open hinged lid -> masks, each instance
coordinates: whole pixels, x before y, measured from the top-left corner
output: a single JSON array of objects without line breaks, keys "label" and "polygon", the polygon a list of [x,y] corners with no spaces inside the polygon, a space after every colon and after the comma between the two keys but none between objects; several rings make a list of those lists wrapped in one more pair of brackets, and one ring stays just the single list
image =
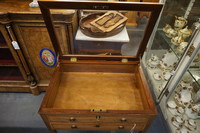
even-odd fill
[{"label": "open hinged lid", "polygon": [[[158,18],[163,5],[159,3],[133,2],[121,2],[99,1],[74,1],[58,0],[54,1],[50,0],[39,0],[40,9],[42,13],[53,45],[56,53],[61,58],[67,59],[70,57],[74,57],[92,59],[105,59],[114,60],[125,58],[131,59],[137,61],[139,61],[140,56],[142,56],[144,52],[149,39],[154,28],[156,22]],[[68,52],[63,52],[62,47],[62,41],[59,40],[60,36],[63,36],[62,31],[56,28],[59,23],[55,22],[51,14],[51,11],[56,9],[57,10],[65,10],[74,11],[74,18],[72,23],[66,23],[68,32],[66,36],[68,43]],[[72,32],[72,34],[68,33]]]}]

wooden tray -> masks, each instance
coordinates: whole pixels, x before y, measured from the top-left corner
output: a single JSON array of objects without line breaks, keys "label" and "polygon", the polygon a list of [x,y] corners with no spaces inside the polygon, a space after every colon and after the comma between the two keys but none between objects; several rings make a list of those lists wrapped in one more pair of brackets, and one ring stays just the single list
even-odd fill
[{"label": "wooden tray", "polygon": [[111,31],[109,32],[104,32],[100,30],[94,26],[93,26],[89,23],[93,21],[96,19],[104,14],[105,13],[93,13],[95,14],[90,14],[82,18],[81,17],[80,24],[79,22],[81,32],[86,35],[92,37],[98,38],[109,37],[117,34],[122,31],[126,23],[126,22],[123,23]]}]

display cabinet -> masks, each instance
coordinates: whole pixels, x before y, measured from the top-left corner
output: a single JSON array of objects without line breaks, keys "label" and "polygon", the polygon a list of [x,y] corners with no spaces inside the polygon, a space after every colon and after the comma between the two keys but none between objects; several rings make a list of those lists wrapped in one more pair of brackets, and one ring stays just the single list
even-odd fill
[{"label": "display cabinet", "polygon": [[[55,67],[49,67],[42,63],[40,56],[40,49],[47,48],[53,50],[53,48],[45,25],[39,7],[32,8],[28,6],[31,1],[23,0],[5,0],[0,2],[0,12],[1,34],[1,38],[3,35],[4,41],[2,38],[1,40],[2,44],[0,54],[1,54],[1,63],[6,60],[2,59],[12,59],[12,56],[16,61],[9,60],[6,63],[11,63],[5,66],[5,62],[3,67],[0,68],[11,71],[15,72],[13,76],[20,76],[18,77],[13,77],[13,81],[16,85],[9,86],[10,82],[6,82],[6,84],[0,83],[0,91],[6,92],[10,91],[15,92],[29,92],[35,89],[30,89],[29,85],[26,84],[26,89],[18,84],[17,85],[18,78],[27,81],[34,79],[34,85],[37,86],[39,92],[45,91],[49,83],[50,78],[52,75]],[[59,40],[61,43],[62,53],[68,53],[72,52],[70,47],[73,47],[73,41],[72,36],[76,28],[76,23],[71,22],[76,20],[73,19],[77,19],[73,12],[59,11],[53,11],[53,16],[56,20],[57,28],[55,28],[59,31]],[[13,40],[15,45],[16,43],[19,47],[18,49],[14,49],[12,45]],[[12,54],[11,55],[6,47],[10,48]],[[7,43],[5,47],[3,44],[5,39]],[[3,75],[3,73],[10,74],[5,71],[1,71]],[[22,68],[26,72],[22,72]],[[2,56],[6,54],[8,56]],[[13,66],[15,63],[16,67]]]},{"label": "display cabinet", "polygon": [[37,87],[35,83],[34,78],[31,74],[28,67],[27,66],[26,62],[24,62],[24,58],[18,44],[15,40],[14,35],[10,29],[10,26],[7,24],[0,24],[0,90],[2,91],[13,92],[11,91],[26,92],[31,92],[35,95],[39,94],[38,93]]},{"label": "display cabinet", "polygon": [[[177,69],[177,67],[184,54],[186,49],[189,45],[190,40],[192,36],[193,29],[192,28],[193,23],[195,23],[198,17],[197,8],[200,2],[194,0],[181,2],[168,0],[165,2],[165,6],[162,12],[158,26],[156,30],[152,36],[152,38],[149,42],[147,49],[143,58],[144,69],[145,69],[149,78],[149,82],[151,86],[155,99],[158,103],[162,98],[164,94],[169,92],[168,87],[174,74]],[[177,8],[174,7],[181,7]]]},{"label": "display cabinet", "polygon": [[199,112],[200,108],[199,101],[199,53],[200,46],[199,21],[199,8],[200,2],[195,0],[187,1],[175,1],[167,0],[159,21],[158,26],[149,42],[143,61],[144,69],[150,85],[152,93],[157,104],[162,113],[167,126],[172,133],[184,133],[182,132],[195,133],[200,132],[199,128]]},{"label": "display cabinet", "polygon": [[200,108],[200,87],[199,76],[200,69],[199,65],[200,39],[200,24],[199,21],[196,25],[195,34],[192,36],[194,37],[191,41],[192,44],[188,50],[186,56],[181,60],[180,65],[178,68],[179,70],[176,72],[172,81],[174,85],[171,92],[168,97],[166,101],[166,103],[167,104],[161,105],[166,107],[167,108],[164,112],[166,115],[165,119],[172,132],[187,132],[196,133],[200,132],[200,114],[199,116]]}]

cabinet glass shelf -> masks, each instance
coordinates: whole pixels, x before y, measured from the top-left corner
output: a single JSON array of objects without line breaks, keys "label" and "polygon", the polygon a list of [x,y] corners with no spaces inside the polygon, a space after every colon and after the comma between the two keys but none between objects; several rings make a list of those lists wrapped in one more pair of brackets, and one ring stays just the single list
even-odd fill
[{"label": "cabinet glass shelf", "polygon": [[[171,38],[167,37],[163,31],[161,30],[163,29],[159,29],[158,32],[159,37],[163,38],[160,40],[164,40],[164,44],[167,44],[169,47],[174,53],[177,57],[179,60],[184,52],[183,50],[181,54],[180,55],[177,51],[177,47],[179,46],[176,46],[171,42]],[[189,40],[188,37],[185,41],[187,42]]]}]

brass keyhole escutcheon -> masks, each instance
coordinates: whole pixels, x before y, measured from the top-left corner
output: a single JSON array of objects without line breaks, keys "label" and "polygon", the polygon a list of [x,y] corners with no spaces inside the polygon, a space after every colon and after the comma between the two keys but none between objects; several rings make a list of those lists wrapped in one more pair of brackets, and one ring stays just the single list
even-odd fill
[{"label": "brass keyhole escutcheon", "polygon": [[100,116],[96,116],[96,120],[99,121],[100,121]]}]

